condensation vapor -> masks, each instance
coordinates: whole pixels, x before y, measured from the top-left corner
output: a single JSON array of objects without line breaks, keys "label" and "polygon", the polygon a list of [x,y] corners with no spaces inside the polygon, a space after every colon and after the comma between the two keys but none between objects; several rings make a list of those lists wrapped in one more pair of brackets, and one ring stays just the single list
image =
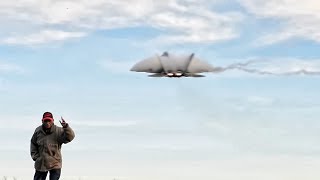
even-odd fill
[{"label": "condensation vapor", "polygon": [[275,75],[279,76],[292,75],[320,75],[320,71],[312,71],[301,68],[300,70],[284,72],[276,72],[260,70],[256,68],[249,68],[248,66],[255,63],[260,62],[256,60],[252,60],[244,63],[235,63],[230,65],[226,67],[215,67],[213,71],[214,73],[218,73],[223,72],[229,70],[235,69],[243,71],[250,73],[265,75]]}]

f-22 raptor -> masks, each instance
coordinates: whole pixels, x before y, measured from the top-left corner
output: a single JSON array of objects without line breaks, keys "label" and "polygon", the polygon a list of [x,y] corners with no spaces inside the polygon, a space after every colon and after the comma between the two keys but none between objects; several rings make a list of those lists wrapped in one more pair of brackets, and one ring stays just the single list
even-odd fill
[{"label": "f-22 raptor", "polygon": [[152,73],[149,77],[168,77],[172,78],[189,77],[203,77],[205,76],[198,73],[210,72],[214,71],[214,67],[206,62],[194,57],[194,53],[187,55],[180,56],[171,54],[167,53],[169,52],[165,52],[160,56],[156,55],[145,59],[135,64],[129,71],[141,72]]}]

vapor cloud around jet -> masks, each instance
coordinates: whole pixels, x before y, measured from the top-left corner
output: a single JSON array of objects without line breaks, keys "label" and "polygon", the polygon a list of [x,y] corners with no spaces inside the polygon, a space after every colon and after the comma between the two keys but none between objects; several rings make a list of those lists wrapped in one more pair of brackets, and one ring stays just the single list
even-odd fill
[{"label": "vapor cloud around jet", "polygon": [[203,73],[220,73],[229,70],[240,70],[245,72],[250,73],[265,75],[275,75],[279,76],[296,75],[302,74],[305,75],[320,75],[320,71],[316,70],[311,70],[304,67],[299,68],[295,70],[278,72],[270,71],[262,69],[258,69],[257,67],[249,67],[252,65],[257,64],[263,62],[258,60],[251,60],[241,63],[234,63],[224,67],[213,66],[207,62],[195,57],[194,53],[187,55],[177,55],[166,52],[164,52],[161,56],[157,55],[150,57],[136,63],[129,71],[152,73],[148,77],[204,77]]}]

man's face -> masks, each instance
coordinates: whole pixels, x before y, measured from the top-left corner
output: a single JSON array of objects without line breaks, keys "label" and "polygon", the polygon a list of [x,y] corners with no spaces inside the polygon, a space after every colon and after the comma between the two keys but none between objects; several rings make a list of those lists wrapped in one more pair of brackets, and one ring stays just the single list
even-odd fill
[{"label": "man's face", "polygon": [[43,126],[48,129],[52,127],[53,123],[53,121],[49,120],[44,120],[43,122]]}]

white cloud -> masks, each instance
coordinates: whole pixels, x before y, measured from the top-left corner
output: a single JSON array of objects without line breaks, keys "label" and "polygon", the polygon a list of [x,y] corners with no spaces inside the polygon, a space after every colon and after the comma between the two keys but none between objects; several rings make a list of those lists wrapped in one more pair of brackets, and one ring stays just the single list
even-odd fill
[{"label": "white cloud", "polygon": [[76,38],[85,36],[86,34],[82,32],[68,32],[57,30],[44,30],[40,32],[23,36],[21,36],[9,37],[2,40],[2,43],[9,44],[31,45],[35,45],[42,44],[54,41],[61,41],[72,38]]},{"label": "white cloud", "polygon": [[316,0],[306,0],[302,1],[296,0],[271,0],[267,1],[261,0],[239,0],[248,11],[249,12],[259,17],[273,19],[282,21],[283,25],[277,32],[268,33],[260,39],[259,39],[257,44],[264,45],[272,44],[294,38],[301,38],[308,39],[320,42],[320,2]]},{"label": "white cloud", "polygon": [[198,7],[196,8],[189,8],[187,12],[165,12],[158,14],[151,17],[152,25],[158,27],[172,30],[173,33],[169,33],[168,35],[163,35],[155,39],[158,41],[166,43],[192,43],[213,42],[235,38],[238,35],[233,26],[243,18],[240,14],[224,14],[224,15],[215,13],[208,10],[203,7]]},{"label": "white cloud", "polygon": [[48,37],[49,32],[44,31],[36,36],[35,32],[31,35],[23,38],[24,42],[21,41],[21,36],[18,40],[14,37],[8,38],[3,42],[13,44],[42,43],[57,40],[65,40],[69,37],[80,37],[86,35],[78,32],[70,34],[67,29],[77,29],[77,31],[85,32],[100,29],[109,29],[125,27],[142,26],[150,26],[156,28],[164,29],[167,33],[155,39],[161,39],[161,41],[169,43],[173,42],[177,43],[190,42],[194,43],[209,42],[214,42],[234,38],[238,35],[234,28],[237,22],[242,21],[242,14],[231,12],[219,14],[208,8],[216,3],[221,3],[219,0],[208,3],[203,1],[195,2],[187,0],[168,0],[162,1],[142,0],[138,2],[135,0],[113,1],[94,0],[90,1],[81,0],[77,1],[65,0],[67,1],[39,0],[33,0],[23,1],[18,0],[7,2],[0,2],[0,22],[5,22],[7,28],[12,26],[11,31],[7,30],[10,36],[10,32],[19,32],[14,22],[26,23],[25,28],[29,28],[34,32],[32,27],[38,29],[57,25],[62,29],[58,36]]},{"label": "white cloud", "polygon": [[6,73],[13,72],[17,72],[19,73],[24,72],[24,69],[21,67],[15,64],[5,62],[1,62],[0,60],[0,73]]},{"label": "white cloud", "polygon": [[320,2],[316,0],[307,0],[303,1],[297,0],[271,0],[267,1],[259,0],[239,0],[249,11],[257,15],[265,17],[287,18],[297,17],[305,15],[307,16],[308,15],[316,17],[320,14]]}]

